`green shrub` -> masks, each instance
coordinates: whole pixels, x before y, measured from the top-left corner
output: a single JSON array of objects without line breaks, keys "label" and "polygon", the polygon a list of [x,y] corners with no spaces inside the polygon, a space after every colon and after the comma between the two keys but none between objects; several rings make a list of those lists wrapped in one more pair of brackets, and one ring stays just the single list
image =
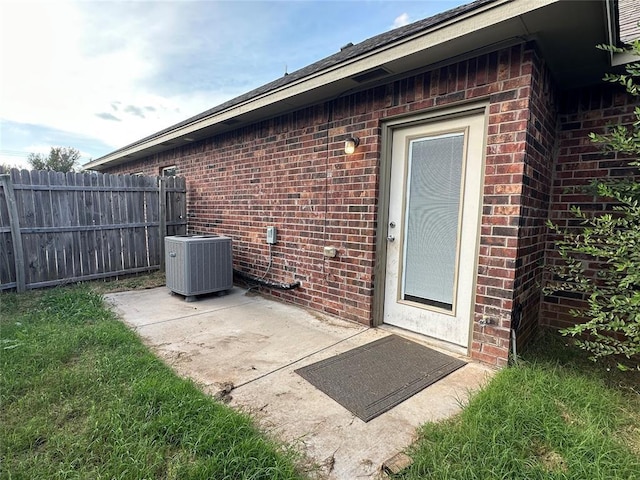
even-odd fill
[{"label": "green shrub", "polygon": [[[578,345],[591,353],[593,360],[610,356],[621,355],[629,359],[640,354],[640,183],[633,178],[595,180],[589,188],[596,196],[613,205],[609,212],[594,214],[573,206],[571,212],[580,221],[580,228],[572,230],[562,229],[553,223],[549,223],[550,230],[561,235],[561,240],[556,243],[563,264],[550,268],[556,279],[545,288],[546,295],[566,290],[582,294],[586,300],[586,307],[571,310],[572,315],[584,321],[562,331],[562,334],[574,336]],[[635,159],[629,161],[629,166],[640,167],[640,107],[636,106],[634,111],[635,121],[630,125],[614,125],[604,134],[590,134],[591,141],[601,145],[606,152],[616,152]],[[640,63],[632,63],[625,66],[626,74],[607,74],[603,80],[623,85],[627,92],[640,100]],[[640,56],[640,41],[636,41],[631,47],[625,49],[609,46],[598,47],[613,52],[627,52]],[[598,266],[595,276],[588,271],[594,264]],[[619,363],[620,368],[628,368]]]}]

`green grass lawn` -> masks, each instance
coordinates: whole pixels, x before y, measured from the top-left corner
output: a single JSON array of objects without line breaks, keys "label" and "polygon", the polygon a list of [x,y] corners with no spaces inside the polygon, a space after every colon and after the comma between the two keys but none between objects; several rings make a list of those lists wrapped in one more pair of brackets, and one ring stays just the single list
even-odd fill
[{"label": "green grass lawn", "polygon": [[41,479],[285,479],[302,478],[294,466],[295,456],[259,433],[248,418],[207,397],[191,382],[179,378],[143,346],[135,335],[104,308],[100,296],[87,287],[73,287],[21,294],[0,294],[0,478]]},{"label": "green grass lawn", "polygon": [[458,479],[462,480],[515,479],[635,480],[640,478],[640,372],[621,373],[612,368],[590,362],[582,352],[567,344],[567,339],[549,333],[528,351],[516,367],[501,370],[484,389],[475,395],[461,414],[443,423],[425,425],[420,432],[420,439],[412,448],[410,454],[414,461],[413,465],[396,478],[406,479]]},{"label": "green grass lawn", "polygon": [[[121,290],[121,283],[98,283],[88,286],[59,288],[22,294],[0,293],[0,478],[41,479],[292,479],[305,477],[295,466],[303,458],[259,433],[249,419],[202,393],[192,382],[179,378],[150,352],[129,329],[102,305],[101,292]],[[593,364],[559,337],[547,336],[526,354],[517,367],[502,370],[470,402],[461,414],[444,423],[424,425],[419,440],[412,448],[413,465],[396,477],[404,479],[640,479],[640,372],[622,373]],[[153,279],[126,279],[126,288],[144,288],[158,283]]]}]

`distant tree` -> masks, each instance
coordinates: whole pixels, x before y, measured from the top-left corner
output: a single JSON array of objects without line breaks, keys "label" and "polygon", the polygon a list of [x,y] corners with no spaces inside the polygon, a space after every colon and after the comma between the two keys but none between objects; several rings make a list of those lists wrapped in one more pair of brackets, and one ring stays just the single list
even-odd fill
[{"label": "distant tree", "polygon": [[32,153],[28,156],[27,160],[31,167],[36,170],[46,170],[64,172],[74,171],[79,164],[80,152],[74,148],[68,147],[52,147],[47,157],[42,154],[36,154]]}]

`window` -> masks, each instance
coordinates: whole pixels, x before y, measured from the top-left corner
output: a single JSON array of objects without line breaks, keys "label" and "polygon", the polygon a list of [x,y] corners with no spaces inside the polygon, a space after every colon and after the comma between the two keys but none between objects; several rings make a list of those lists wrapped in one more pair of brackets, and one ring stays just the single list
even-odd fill
[{"label": "window", "polygon": [[161,176],[166,176],[164,177],[171,176],[176,176],[177,174],[177,168],[174,164],[170,166],[162,167],[160,172]]}]

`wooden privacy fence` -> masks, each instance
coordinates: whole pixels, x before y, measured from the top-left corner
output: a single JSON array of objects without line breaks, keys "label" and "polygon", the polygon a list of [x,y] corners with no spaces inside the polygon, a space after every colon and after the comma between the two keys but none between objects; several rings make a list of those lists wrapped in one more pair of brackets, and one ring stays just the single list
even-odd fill
[{"label": "wooden privacy fence", "polygon": [[9,173],[0,172],[0,290],[14,288],[19,291],[71,282],[116,276],[162,268],[164,264],[164,235],[186,234],[186,186],[184,178],[117,175],[94,173],[68,173],[11,169]]}]

